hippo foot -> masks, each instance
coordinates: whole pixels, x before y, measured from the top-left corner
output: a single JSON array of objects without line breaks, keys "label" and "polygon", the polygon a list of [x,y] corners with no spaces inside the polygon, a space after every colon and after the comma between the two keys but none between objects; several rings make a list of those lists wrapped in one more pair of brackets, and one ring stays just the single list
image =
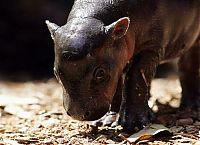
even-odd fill
[{"label": "hippo foot", "polygon": [[110,111],[108,112],[101,118],[97,120],[92,122],[92,125],[97,126],[113,126],[111,127],[116,126],[118,125],[118,121],[117,121],[119,116],[118,113]]},{"label": "hippo foot", "polygon": [[122,126],[124,131],[128,133],[131,133],[142,129],[147,125],[153,121],[154,117],[154,115],[151,109],[149,107],[146,109],[139,109],[141,110],[133,108],[130,111],[129,109],[129,113],[126,113],[126,112],[120,115],[119,120],[119,122]]}]

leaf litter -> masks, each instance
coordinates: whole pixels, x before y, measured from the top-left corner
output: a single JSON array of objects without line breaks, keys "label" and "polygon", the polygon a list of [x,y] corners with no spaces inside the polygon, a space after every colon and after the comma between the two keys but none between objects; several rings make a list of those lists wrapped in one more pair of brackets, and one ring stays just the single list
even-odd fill
[{"label": "leaf litter", "polygon": [[112,127],[97,127],[87,124],[87,122],[80,122],[72,119],[67,116],[62,105],[62,90],[60,86],[54,78],[47,80],[22,82],[0,81],[0,145],[35,144],[51,144],[55,145],[66,144],[131,144],[164,145],[169,145],[173,144],[178,145],[184,145],[189,144],[200,145],[200,124],[199,115],[200,113],[193,110],[187,110],[182,112],[176,109],[179,106],[181,89],[178,79],[153,79],[151,93],[154,96],[149,99],[149,104],[156,113],[157,119],[157,123],[162,123],[162,125],[154,124],[146,127],[142,130],[132,135],[124,133],[120,126]]}]

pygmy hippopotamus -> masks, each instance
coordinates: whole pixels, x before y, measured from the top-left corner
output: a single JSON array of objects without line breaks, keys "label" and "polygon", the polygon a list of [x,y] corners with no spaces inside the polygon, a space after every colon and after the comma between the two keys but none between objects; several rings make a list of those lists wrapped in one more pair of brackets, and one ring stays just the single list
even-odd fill
[{"label": "pygmy hippopotamus", "polygon": [[107,117],[113,113],[119,113],[119,122],[125,130],[132,130],[136,127],[140,129],[152,121],[153,115],[148,103],[150,84],[158,65],[163,62],[172,58],[181,57],[178,64],[180,72],[180,80],[182,88],[182,94],[181,107],[191,107],[195,109],[200,108],[200,16],[200,1],[198,0],[117,0],[75,0],[66,24],[61,27],[53,23],[46,21],[55,45],[55,65],[54,70],[57,77],[63,87],[64,108],[66,109],[68,115],[78,120],[95,120],[101,117],[107,112]]}]

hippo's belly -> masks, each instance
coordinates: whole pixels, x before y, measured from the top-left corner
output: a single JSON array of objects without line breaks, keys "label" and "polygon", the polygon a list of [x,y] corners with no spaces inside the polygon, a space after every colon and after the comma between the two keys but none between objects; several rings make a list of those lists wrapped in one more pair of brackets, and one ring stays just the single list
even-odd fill
[{"label": "hippo's belly", "polygon": [[164,48],[164,58],[167,59],[173,58],[181,55],[188,52],[187,51],[198,41],[196,40],[200,38],[200,13],[198,9],[196,11],[194,10],[190,13],[185,16],[181,15],[175,15],[175,18],[168,18],[167,21],[165,20],[163,28],[163,38],[162,45]]},{"label": "hippo's belly", "polygon": [[189,39],[185,39],[187,38],[182,37],[176,41],[168,45],[165,49],[166,51],[165,50],[165,54],[164,58],[166,59],[170,59],[178,57],[184,54],[184,53],[188,53],[187,52],[196,42],[198,37],[196,36],[191,36],[191,38]]}]

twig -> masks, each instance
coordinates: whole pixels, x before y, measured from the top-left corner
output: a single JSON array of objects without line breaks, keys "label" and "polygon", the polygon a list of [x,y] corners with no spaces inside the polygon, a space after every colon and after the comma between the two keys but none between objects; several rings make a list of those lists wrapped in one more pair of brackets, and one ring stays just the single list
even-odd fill
[{"label": "twig", "polygon": [[118,136],[125,141],[132,145],[136,144],[131,142],[124,136],[125,135],[120,134]]}]

